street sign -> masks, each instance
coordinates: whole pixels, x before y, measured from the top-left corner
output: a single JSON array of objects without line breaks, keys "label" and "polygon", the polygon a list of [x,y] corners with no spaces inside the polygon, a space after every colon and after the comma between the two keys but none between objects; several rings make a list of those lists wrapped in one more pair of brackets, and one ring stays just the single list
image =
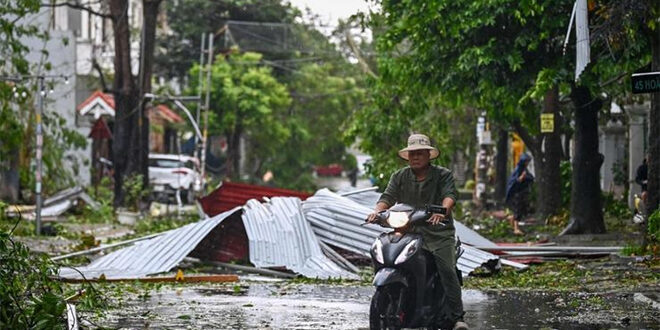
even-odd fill
[{"label": "street sign", "polygon": [[554,132],[554,114],[552,113],[542,113],[541,116],[541,133],[550,133]]},{"label": "street sign", "polygon": [[642,73],[638,73],[632,74],[632,92],[636,94],[647,93],[660,92],[660,72],[646,72]]}]

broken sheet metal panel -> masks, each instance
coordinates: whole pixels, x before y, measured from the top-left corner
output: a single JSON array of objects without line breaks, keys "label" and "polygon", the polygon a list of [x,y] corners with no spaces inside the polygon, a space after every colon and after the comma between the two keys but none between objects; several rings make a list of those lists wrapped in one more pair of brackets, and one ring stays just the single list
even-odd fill
[{"label": "broken sheet metal panel", "polygon": [[476,246],[493,247],[497,246],[497,244],[480,235],[480,234],[466,226],[459,221],[455,221],[454,223],[458,237],[460,237],[461,242],[469,245]]},{"label": "broken sheet metal panel", "polygon": [[340,278],[358,279],[357,275],[344,270],[324,255],[319,245],[318,240],[310,226],[305,220],[302,212],[300,199],[295,197],[274,197],[267,203],[263,204],[255,200],[249,200],[245,206],[242,218],[249,239],[250,253],[250,260],[256,267],[284,267],[307,277],[318,278]]},{"label": "broken sheet metal panel", "polygon": [[[81,199],[93,209],[98,209],[100,205],[84,192],[83,188],[79,186],[75,186],[61,191],[43,201],[41,212],[42,218],[47,218],[52,219],[56,218],[77,204],[77,199]],[[11,206],[7,208],[6,215],[10,217],[16,217],[20,216],[28,220],[34,220],[36,217],[35,212],[35,208],[32,204],[27,206]]]},{"label": "broken sheet metal panel", "polygon": [[59,276],[66,278],[80,278],[84,277],[89,279],[98,278],[103,274],[107,279],[120,278],[136,278],[169,271],[182,261],[199,243],[209,232],[227,218],[240,210],[240,206],[214,217],[184,226],[167,232],[154,238],[139,242],[134,245],[113,252],[94,261],[90,265],[74,269],[67,267],[60,268]]},{"label": "broken sheet metal panel", "polygon": [[[356,202],[332,192],[327,189],[321,189],[303,203],[303,209],[306,218],[310,223],[317,236],[324,242],[362,255],[369,256],[369,251],[375,239],[382,233],[392,230],[375,225],[361,226],[369,213],[373,210]],[[499,268],[499,256],[463,245],[464,252],[458,261],[457,266],[464,276],[466,276],[480,266]],[[458,236],[463,240],[461,233],[457,227]]]},{"label": "broken sheet metal panel", "polygon": [[376,237],[382,233],[391,230],[374,225],[370,225],[362,226],[367,215],[374,210],[332,192],[327,189],[321,189],[313,196],[307,199],[303,204],[303,209],[306,218],[310,223],[316,235],[324,242],[362,255],[369,256],[369,251]]},{"label": "broken sheet metal panel", "polygon": [[370,190],[362,191],[354,194],[351,190],[341,190],[337,193],[342,196],[346,193],[345,197],[363,206],[373,209],[375,206],[381,195],[381,193],[374,190]]}]

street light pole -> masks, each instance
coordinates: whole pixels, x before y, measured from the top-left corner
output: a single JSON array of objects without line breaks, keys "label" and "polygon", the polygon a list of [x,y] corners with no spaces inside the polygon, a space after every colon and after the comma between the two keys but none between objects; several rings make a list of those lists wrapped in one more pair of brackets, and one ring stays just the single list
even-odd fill
[{"label": "street light pole", "polygon": [[42,181],[43,165],[42,161],[43,143],[42,118],[45,93],[44,76],[38,76],[38,83],[39,105],[36,110],[35,120],[36,122],[36,163],[35,184],[36,206],[35,212],[36,226],[36,234],[41,235],[41,224],[42,188]]},{"label": "street light pole", "polygon": [[214,34],[209,33],[208,56],[208,60],[206,64],[208,65],[207,77],[206,92],[204,112],[204,120],[201,158],[201,175],[204,179],[206,170],[206,150],[208,135],[208,114],[210,110],[210,101],[211,79],[211,75],[213,59],[213,40]]},{"label": "street light pole", "polygon": [[65,84],[69,83],[68,77],[65,75],[47,75],[41,74],[38,75],[0,76],[0,81],[11,81],[15,83],[30,79],[37,79],[38,85],[39,104],[35,111],[35,133],[36,137],[35,150],[35,163],[36,167],[35,172],[35,210],[36,234],[41,235],[42,220],[41,218],[42,200],[43,159],[43,127],[42,120],[44,105],[44,100],[46,95],[45,82],[46,78],[52,79],[56,78],[63,79]]}]

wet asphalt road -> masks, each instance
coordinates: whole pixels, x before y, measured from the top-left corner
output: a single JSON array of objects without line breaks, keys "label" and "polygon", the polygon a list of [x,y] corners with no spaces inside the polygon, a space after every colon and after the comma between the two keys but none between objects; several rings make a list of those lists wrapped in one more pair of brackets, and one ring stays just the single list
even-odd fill
[{"label": "wet asphalt road", "polygon": [[[113,328],[143,329],[147,328],[182,329],[368,329],[368,311],[373,288],[366,286],[347,286],[296,284],[286,282],[266,283],[242,283],[240,287],[231,285],[207,285],[172,287],[165,287],[151,293],[149,297],[127,296],[123,306],[108,313],[104,318],[93,320],[97,325]],[[634,301],[631,294],[615,293],[600,295],[573,293],[497,292],[485,293],[474,290],[463,290],[463,297],[467,323],[474,329],[660,329],[660,312],[651,306]]]}]

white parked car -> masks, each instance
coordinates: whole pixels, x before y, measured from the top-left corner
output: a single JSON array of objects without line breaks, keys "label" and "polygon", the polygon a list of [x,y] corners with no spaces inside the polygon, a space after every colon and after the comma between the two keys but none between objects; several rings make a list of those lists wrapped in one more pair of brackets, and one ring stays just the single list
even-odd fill
[{"label": "white parked car", "polygon": [[192,203],[197,195],[202,192],[203,184],[203,179],[200,173],[200,166],[197,158],[185,155],[165,154],[149,154],[149,176],[152,189],[155,200],[167,202],[172,201],[176,201],[176,194],[178,190],[183,203]]}]

